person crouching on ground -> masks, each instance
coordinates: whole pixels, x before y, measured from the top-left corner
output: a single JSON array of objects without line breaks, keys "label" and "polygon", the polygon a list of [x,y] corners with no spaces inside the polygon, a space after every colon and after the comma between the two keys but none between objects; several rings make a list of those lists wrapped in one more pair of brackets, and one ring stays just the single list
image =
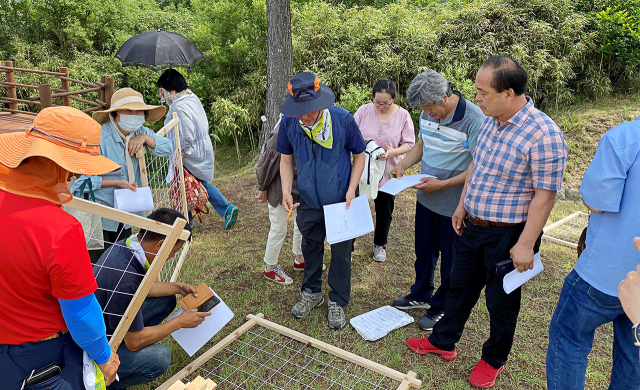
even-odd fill
[{"label": "person crouching on ground", "polygon": [[[311,310],[324,302],[321,291],[321,279],[326,232],[323,206],[337,203],[346,202],[347,208],[355,197],[358,184],[364,168],[366,144],[352,115],[344,109],[333,105],[336,97],[327,86],[322,84],[313,73],[305,72],[295,75],[290,81],[288,87],[289,95],[281,107],[282,117],[276,148],[281,154],[280,173],[282,181],[283,205],[286,211],[298,207],[297,223],[302,235],[302,251],[305,262],[301,299],[292,309],[293,317],[300,318],[306,316]],[[331,261],[328,277],[329,286],[328,323],[330,328],[339,329],[345,326],[346,320],[343,308],[349,303],[350,296],[352,239],[331,245]],[[293,204],[292,187],[294,172],[294,159],[298,174],[297,185],[300,196],[299,203]],[[353,167],[350,161],[353,154]]]},{"label": "person crouching on ground", "polygon": [[[155,281],[124,338],[124,342],[117,350],[121,363],[118,372],[120,380],[109,386],[109,390],[117,390],[147,383],[165,373],[171,363],[171,353],[168,346],[155,343],[178,329],[198,327],[211,312],[200,313],[195,309],[188,310],[167,322],[162,323],[176,308],[176,294],[186,295],[197,292],[195,286],[177,282],[167,283]],[[98,286],[95,295],[103,310],[108,335],[112,335],[164,241],[165,236],[142,228],[138,233],[115,243],[102,256],[94,267],[94,272]],[[166,208],[161,208],[154,211],[147,217],[151,220],[172,225],[177,218],[186,219],[180,212]],[[179,240],[174,246],[168,258],[172,258],[183,246],[184,241]],[[192,230],[187,223],[183,229]]]}]

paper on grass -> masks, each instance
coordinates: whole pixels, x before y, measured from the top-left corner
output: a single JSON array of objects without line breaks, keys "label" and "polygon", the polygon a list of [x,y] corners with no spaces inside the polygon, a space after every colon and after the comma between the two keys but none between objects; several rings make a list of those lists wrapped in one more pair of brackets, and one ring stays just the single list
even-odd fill
[{"label": "paper on grass", "polygon": [[120,210],[128,212],[139,212],[153,210],[154,208],[154,203],[150,187],[138,187],[136,191],[134,191],[127,189],[118,189],[114,191],[114,208]]},{"label": "paper on grass", "polygon": [[[210,310],[212,314],[206,318],[200,325],[195,328],[182,328],[172,333],[172,336],[185,351],[191,357],[222,329],[235,315],[214,291],[213,294],[220,299],[220,303]],[[168,319],[170,320],[181,314],[185,310],[181,309]]]},{"label": "paper on grass", "polygon": [[420,183],[420,179],[428,177],[435,177],[430,175],[424,174],[416,174],[414,175],[408,175],[404,176],[399,179],[393,178],[386,182],[386,183],[378,190],[392,195],[396,195],[403,190],[407,188],[411,187]]},{"label": "paper on grass", "polygon": [[521,273],[516,269],[504,276],[503,281],[503,287],[506,293],[509,294],[526,282],[528,281],[538,274],[543,271],[544,267],[541,261],[540,252],[534,254],[534,262],[533,269],[526,271]]},{"label": "paper on grass", "polygon": [[390,306],[385,306],[349,319],[350,323],[363,338],[368,341],[375,341],[385,336],[391,331],[399,328],[414,322],[414,318],[406,313]]},{"label": "paper on grass", "polygon": [[367,196],[364,194],[352,200],[349,209],[346,209],[346,202],[324,206],[324,214],[327,240],[329,244],[334,244],[358,237],[374,231],[372,216]]}]

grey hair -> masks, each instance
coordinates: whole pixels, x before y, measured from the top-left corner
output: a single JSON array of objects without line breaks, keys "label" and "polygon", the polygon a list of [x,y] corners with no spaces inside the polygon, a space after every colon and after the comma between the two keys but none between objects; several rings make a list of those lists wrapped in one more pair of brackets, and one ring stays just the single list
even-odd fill
[{"label": "grey hair", "polygon": [[453,92],[451,83],[440,74],[433,70],[428,70],[419,74],[414,78],[406,92],[408,103],[413,107],[424,106],[433,103],[438,105],[443,103],[445,94],[450,97]]}]

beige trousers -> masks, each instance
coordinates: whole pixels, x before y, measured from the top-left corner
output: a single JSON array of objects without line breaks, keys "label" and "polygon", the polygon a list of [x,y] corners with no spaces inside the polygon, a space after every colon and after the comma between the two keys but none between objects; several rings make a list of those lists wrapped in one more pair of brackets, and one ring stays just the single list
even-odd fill
[{"label": "beige trousers", "polygon": [[[288,222],[286,219],[288,213],[280,203],[276,208],[268,204],[269,212],[269,217],[271,225],[268,236],[264,260],[267,265],[277,265],[280,252],[284,241],[287,235],[288,227]],[[302,236],[296,224],[296,218],[297,212],[295,209],[292,213],[291,218],[294,222],[293,240],[292,251],[295,256],[302,254],[301,248]]]}]

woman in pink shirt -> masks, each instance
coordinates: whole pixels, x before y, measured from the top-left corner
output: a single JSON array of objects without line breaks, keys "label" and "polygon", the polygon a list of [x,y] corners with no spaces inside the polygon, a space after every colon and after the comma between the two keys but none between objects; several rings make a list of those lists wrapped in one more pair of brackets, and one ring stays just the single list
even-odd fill
[{"label": "woman in pink shirt", "polygon": [[[396,87],[393,81],[383,78],[375,83],[373,89],[373,102],[361,106],[356,112],[354,116],[364,138],[374,140],[378,146],[382,147],[387,151],[378,158],[386,161],[383,177],[379,184],[380,188],[389,178],[389,171],[398,164],[415,144],[415,135],[413,122],[409,112],[394,103],[396,96]],[[374,238],[373,260],[381,262],[386,261],[386,244],[394,206],[394,196],[386,193],[379,192],[375,201],[376,223]]]}]

